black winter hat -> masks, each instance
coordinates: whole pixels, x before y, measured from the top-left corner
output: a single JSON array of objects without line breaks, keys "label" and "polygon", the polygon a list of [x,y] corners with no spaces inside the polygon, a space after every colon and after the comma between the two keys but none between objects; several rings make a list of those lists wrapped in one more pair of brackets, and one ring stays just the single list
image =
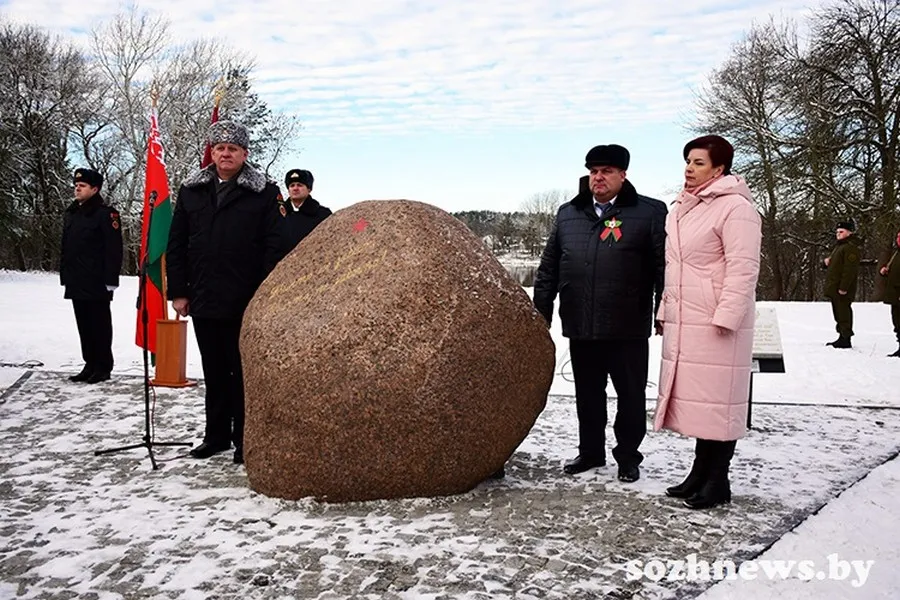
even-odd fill
[{"label": "black winter hat", "polygon": [[292,169],[285,174],[285,184],[288,188],[293,183],[300,183],[305,185],[311,191],[313,187],[314,179],[313,175],[310,171],[301,169]]},{"label": "black winter hat", "polygon": [[630,160],[630,154],[628,150],[620,145],[612,144],[608,145],[599,145],[592,148],[587,154],[585,160],[586,169],[597,166],[610,166],[618,168],[622,170],[627,170]]},{"label": "black winter hat", "polygon": [[76,184],[80,182],[86,183],[92,187],[101,188],[103,184],[103,176],[98,172],[94,170],[86,168],[79,168],[74,171],[73,182]]},{"label": "black winter hat", "polygon": [[851,220],[846,220],[844,221],[840,221],[836,223],[836,229],[844,229],[851,232],[855,231],[855,223]]}]

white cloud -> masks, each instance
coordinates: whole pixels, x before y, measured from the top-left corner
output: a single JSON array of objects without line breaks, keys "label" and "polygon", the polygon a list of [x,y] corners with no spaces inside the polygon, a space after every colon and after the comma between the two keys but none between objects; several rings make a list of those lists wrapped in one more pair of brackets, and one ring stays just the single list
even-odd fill
[{"label": "white cloud", "polygon": [[[349,130],[403,132],[424,128],[436,131],[466,127],[488,132],[492,126],[576,127],[586,119],[596,123],[665,122],[678,118],[692,101],[691,88],[699,85],[753,20],[764,20],[772,12],[798,16],[804,9],[806,1],[760,0],[753,3],[698,0],[687,5],[644,0],[635,2],[527,0],[463,1],[382,0],[353,4],[314,0],[296,4],[271,0],[226,3],[157,1],[143,7],[171,18],[174,37],[186,41],[198,36],[215,36],[256,57],[258,90],[272,105],[298,114],[312,136],[326,136]],[[6,5],[7,15],[63,32],[88,28],[111,16],[120,5],[106,0],[91,3],[38,0],[14,0]]]},{"label": "white cloud", "polygon": [[[694,92],[755,21],[766,21],[770,14],[799,18],[823,0],[696,0],[689,3],[665,3],[655,0],[616,2],[605,0],[371,0],[355,3],[311,0],[295,3],[279,0],[190,1],[156,0],[141,7],[170,19],[173,39],[186,43],[198,37],[213,37],[256,58],[255,83],[262,98],[273,107],[295,113],[302,122],[302,160],[288,159],[316,172],[316,189],[333,209],[367,197],[413,197],[450,209],[494,207],[510,211],[535,190],[573,187],[581,171],[584,152],[592,145],[609,141],[625,142],[633,152],[632,174],[641,192],[665,196],[680,178],[684,125],[693,119]],[[4,16],[34,23],[87,44],[89,30],[120,10],[119,0],[5,0]],[[449,169],[466,174],[464,192],[453,185],[434,185],[430,175]]]}]

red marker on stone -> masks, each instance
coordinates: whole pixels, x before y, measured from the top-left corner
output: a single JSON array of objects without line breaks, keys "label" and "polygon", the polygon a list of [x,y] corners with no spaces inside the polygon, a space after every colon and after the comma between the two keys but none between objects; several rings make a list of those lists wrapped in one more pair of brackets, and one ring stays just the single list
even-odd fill
[{"label": "red marker on stone", "polygon": [[354,233],[359,233],[365,230],[369,226],[369,222],[364,218],[361,218],[354,224],[353,229]]}]

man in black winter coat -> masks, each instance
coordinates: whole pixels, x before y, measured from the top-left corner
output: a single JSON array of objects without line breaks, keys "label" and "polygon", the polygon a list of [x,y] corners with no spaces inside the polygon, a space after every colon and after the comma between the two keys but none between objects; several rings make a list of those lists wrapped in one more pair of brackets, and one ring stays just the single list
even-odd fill
[{"label": "man in black winter coat", "polygon": [[609,145],[592,147],[585,159],[589,172],[589,190],[583,190],[572,200],[562,205],[542,256],[534,287],[534,304],[550,325],[557,293],[560,298],[559,312],[564,336],[570,338],[570,355],[576,390],[576,403],[579,426],[579,455],[563,467],[569,475],[605,465],[605,429],[607,422],[607,380],[610,376],[617,393],[617,414],[614,426],[617,444],[612,453],[618,464],[618,479],[630,483],[640,478],[639,465],[643,458],[638,449],[646,433],[645,392],[648,374],[649,346],[654,311],[661,299],[665,268],[665,203],[639,195],[626,177],[630,156],[623,146]]},{"label": "man in black winter coat", "polygon": [[167,248],[168,298],[173,301],[173,308],[182,316],[191,315],[200,353],[206,388],[205,406],[206,424],[203,442],[189,452],[194,458],[206,458],[235,446],[234,463],[243,463],[244,394],[239,339],[243,313],[258,287],[281,258],[285,247],[284,214],[279,187],[247,163],[249,134],[241,124],[220,120],[211,126],[207,136],[214,164],[191,175],[180,187],[174,211]]},{"label": "man in black winter coat", "polygon": [[74,199],[65,212],[61,247],[60,280],[65,289],[64,298],[72,300],[85,365],[79,373],[70,377],[72,381],[92,384],[109,379],[113,367],[111,302],[114,290],[118,287],[123,254],[119,212],[105,204],[100,192],[103,182],[102,174],[90,169],[80,168],[74,172]]},{"label": "man in black winter coat", "polygon": [[313,174],[309,170],[293,169],[285,174],[285,184],[288,191],[289,201],[285,203],[288,223],[288,251],[290,251],[320,223],[326,218],[332,214],[331,210],[321,205],[316,199],[311,196],[314,180]]}]

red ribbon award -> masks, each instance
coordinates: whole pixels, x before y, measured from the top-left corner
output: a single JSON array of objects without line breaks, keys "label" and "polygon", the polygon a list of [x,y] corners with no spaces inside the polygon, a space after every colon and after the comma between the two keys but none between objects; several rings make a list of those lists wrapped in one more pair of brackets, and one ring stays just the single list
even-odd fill
[{"label": "red ribbon award", "polygon": [[614,217],[611,219],[604,221],[605,228],[599,236],[601,241],[606,241],[611,234],[616,242],[621,239],[622,235],[620,228],[622,221],[618,220]]}]

